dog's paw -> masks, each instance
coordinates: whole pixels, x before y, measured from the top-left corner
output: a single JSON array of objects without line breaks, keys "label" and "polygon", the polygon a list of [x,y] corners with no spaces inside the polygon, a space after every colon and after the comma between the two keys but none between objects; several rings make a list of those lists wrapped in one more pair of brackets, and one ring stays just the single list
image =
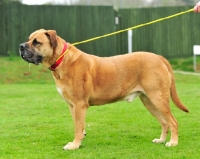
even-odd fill
[{"label": "dog's paw", "polygon": [[74,150],[79,148],[80,146],[80,144],[75,144],[74,142],[70,142],[62,148],[64,149],[62,150]]},{"label": "dog's paw", "polygon": [[157,138],[151,141],[154,143],[159,143],[157,144],[163,143],[166,141],[162,139],[157,139]]},{"label": "dog's paw", "polygon": [[164,145],[167,147],[175,146],[179,144],[176,142],[168,142]]}]

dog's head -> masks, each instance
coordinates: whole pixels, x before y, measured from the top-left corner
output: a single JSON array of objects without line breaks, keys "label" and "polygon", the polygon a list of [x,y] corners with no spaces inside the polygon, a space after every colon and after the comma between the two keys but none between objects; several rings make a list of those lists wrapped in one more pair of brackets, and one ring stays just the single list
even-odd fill
[{"label": "dog's head", "polygon": [[57,46],[57,35],[55,30],[47,30],[41,29],[32,33],[29,37],[27,42],[20,44],[19,49],[20,55],[23,59],[29,63],[32,63],[36,65],[43,62],[43,61],[46,57],[47,59],[52,56],[53,52],[53,51]]}]

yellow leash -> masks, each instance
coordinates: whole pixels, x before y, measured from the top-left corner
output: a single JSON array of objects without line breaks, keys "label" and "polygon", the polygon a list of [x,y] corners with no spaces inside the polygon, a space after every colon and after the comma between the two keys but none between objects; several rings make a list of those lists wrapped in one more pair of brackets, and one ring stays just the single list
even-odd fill
[{"label": "yellow leash", "polygon": [[111,33],[100,36],[99,36],[86,40],[74,43],[71,45],[76,45],[85,43],[96,40],[102,38],[117,34],[130,30],[131,30],[142,27],[148,25],[158,22],[168,19],[184,14],[194,11],[193,7],[192,9],[182,12],[169,16],[162,18],[149,22],[145,23],[135,26],[133,26],[133,27],[122,30],[121,30]]},{"label": "yellow leash", "polygon": [[67,49],[64,53],[60,55],[56,61],[60,60],[69,50],[68,47]]}]

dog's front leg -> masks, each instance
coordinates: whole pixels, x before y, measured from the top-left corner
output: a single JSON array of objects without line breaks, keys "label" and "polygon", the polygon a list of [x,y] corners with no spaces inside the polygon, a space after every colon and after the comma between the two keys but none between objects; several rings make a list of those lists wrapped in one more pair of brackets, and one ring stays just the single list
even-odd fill
[{"label": "dog's front leg", "polygon": [[[74,112],[73,105],[69,104],[70,113],[71,113],[73,120],[74,121],[75,121]],[[83,132],[84,138],[86,136],[86,132],[84,128]],[[84,125],[85,125],[85,124],[84,123]]]},{"label": "dog's front leg", "polygon": [[80,102],[75,104],[74,104],[70,109],[72,116],[74,120],[75,136],[75,137],[73,141],[74,142],[70,142],[65,146],[62,148],[65,150],[71,150],[78,149],[80,147],[82,139],[84,138],[85,125],[86,111],[88,107],[88,104],[84,102]]}]

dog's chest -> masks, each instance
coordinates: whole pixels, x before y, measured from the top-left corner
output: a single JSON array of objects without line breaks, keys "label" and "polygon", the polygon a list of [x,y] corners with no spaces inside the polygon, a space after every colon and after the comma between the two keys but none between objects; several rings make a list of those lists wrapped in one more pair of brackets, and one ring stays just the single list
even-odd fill
[{"label": "dog's chest", "polygon": [[68,96],[65,90],[64,92],[63,89],[59,87],[56,87],[58,92],[62,97],[68,104],[73,104],[73,103]]},{"label": "dog's chest", "polygon": [[62,88],[61,90],[58,86],[57,89],[57,90],[62,97],[63,97],[63,95]]}]

